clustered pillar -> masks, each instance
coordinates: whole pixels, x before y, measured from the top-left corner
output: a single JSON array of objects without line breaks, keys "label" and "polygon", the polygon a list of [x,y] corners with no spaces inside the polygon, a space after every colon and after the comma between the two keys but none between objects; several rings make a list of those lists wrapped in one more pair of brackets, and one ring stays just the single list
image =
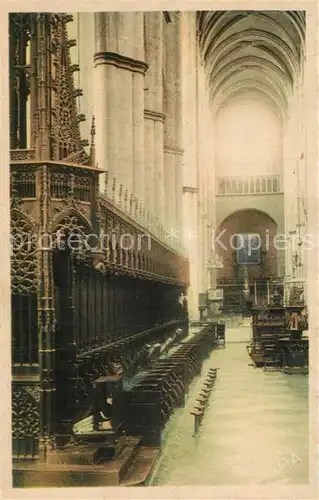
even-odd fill
[{"label": "clustered pillar", "polygon": [[216,282],[214,273],[216,269],[208,270],[208,260],[211,254],[213,231],[215,227],[215,212],[214,208],[215,188],[213,129],[213,122],[209,102],[209,96],[204,65],[200,54],[196,31],[196,14],[192,12],[182,12],[181,17],[181,31],[180,35],[182,56],[181,72],[183,143],[185,149],[183,161],[183,179],[184,243],[189,252],[191,285],[188,296],[190,317],[195,318],[199,317],[199,293],[205,293],[209,287],[214,287]]},{"label": "clustered pillar", "polygon": [[176,238],[181,238],[183,233],[182,226],[182,173],[183,151],[181,147],[181,88],[180,90],[181,69],[180,18],[176,18],[173,23],[165,23],[164,28],[164,66],[163,70],[164,100],[164,112],[166,116],[164,134],[164,166],[165,198],[165,222],[166,228],[174,234],[175,233]]},{"label": "clustered pillar", "polygon": [[102,12],[94,14],[95,51],[94,56],[94,110],[96,129],[95,156],[98,166],[108,172],[100,177],[101,190],[111,198],[115,178],[117,187],[122,184],[122,191],[134,196],[137,202],[144,207],[146,216],[150,213],[165,229],[163,234],[167,243],[179,248],[181,240],[187,248],[190,262],[190,279],[189,308],[191,317],[198,316],[198,297],[200,292],[206,292],[208,285],[207,261],[211,250],[212,229],[214,225],[213,201],[214,197],[214,173],[212,143],[213,132],[209,114],[209,101],[204,67],[200,60],[196,30],[196,12],[168,12],[165,17],[162,12]]},{"label": "clustered pillar", "polygon": [[109,175],[101,175],[101,189],[107,193],[115,177],[117,185],[122,185],[129,195],[133,195],[157,221],[164,226],[168,235],[180,239],[182,231],[182,173],[183,151],[181,147],[181,118],[180,62],[181,56],[180,31],[180,19],[175,13],[171,13],[171,22],[167,23],[162,12],[109,12],[95,14],[94,96],[94,112],[96,119],[96,160],[100,168],[107,170]]},{"label": "clustered pillar", "polygon": [[147,204],[163,224],[164,220],[164,208],[165,204],[164,189],[164,166],[163,143],[164,124],[165,116],[163,112],[163,17],[162,12],[146,12],[144,22],[146,59],[149,65],[145,80],[145,107],[144,111],[145,135],[145,176],[147,180],[147,189],[145,193]]},{"label": "clustered pillar", "polygon": [[[144,76],[148,66],[144,58],[143,13],[108,12],[95,14],[95,29],[96,33],[95,42],[94,69],[94,113],[96,117],[96,127],[98,132],[96,142],[96,158],[100,168],[107,169],[109,183],[115,177],[117,182],[123,186],[123,190],[138,197],[140,202],[144,199],[144,128],[143,117],[144,95]],[[101,181],[102,189],[107,187]]]},{"label": "clustered pillar", "polygon": [[199,280],[199,270],[200,262],[198,250],[199,231],[198,230],[198,209],[199,199],[198,170],[199,166],[197,162],[198,149],[197,96],[197,61],[196,38],[196,16],[191,12],[183,12],[181,15],[181,50],[182,54],[181,61],[182,118],[183,124],[183,134],[182,139],[185,146],[185,151],[183,160],[183,206],[184,244],[188,250],[189,254],[190,268],[190,281],[191,285],[188,291],[188,309],[191,318],[196,318],[198,314]]},{"label": "clustered pillar", "polygon": [[284,181],[285,211],[285,234],[287,241],[285,248],[285,274],[287,276],[299,279],[304,279],[306,271],[306,253],[304,247],[304,238],[307,233],[307,197],[306,186],[307,186],[305,157],[306,151],[305,137],[304,100],[304,89],[302,73],[296,79],[290,99],[285,124],[284,147]]}]

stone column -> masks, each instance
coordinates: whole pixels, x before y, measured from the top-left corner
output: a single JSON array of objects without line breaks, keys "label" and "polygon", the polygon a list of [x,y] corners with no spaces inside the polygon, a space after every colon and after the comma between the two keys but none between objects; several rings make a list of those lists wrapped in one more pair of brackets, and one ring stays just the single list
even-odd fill
[{"label": "stone column", "polygon": [[164,135],[164,157],[165,207],[165,217],[166,227],[170,230],[176,231],[181,238],[182,234],[182,175],[181,171],[182,167],[182,159],[183,151],[181,147],[181,108],[180,85],[181,46],[180,27],[180,20],[172,14],[173,22],[164,25],[164,66],[163,71],[164,75],[164,112],[166,116]]},{"label": "stone column", "polygon": [[197,159],[198,163],[199,179],[199,231],[200,235],[199,242],[199,257],[200,275],[199,290],[201,293],[206,292],[208,283],[207,272],[207,261],[208,257],[207,252],[207,225],[208,223],[206,209],[207,201],[206,197],[207,181],[206,171],[207,167],[206,142],[205,140],[207,132],[206,113],[206,108],[208,105],[208,101],[206,104],[204,95],[205,89],[205,77],[203,64],[198,53],[198,63],[197,67],[198,77],[197,81],[198,111],[197,117],[198,125],[198,155]]},{"label": "stone column", "polygon": [[145,109],[144,113],[145,125],[147,132],[147,138],[145,150],[145,170],[146,174],[145,195],[149,207],[162,222],[164,222],[164,162],[163,145],[164,123],[165,117],[163,113],[163,12],[144,12],[145,30],[145,43],[146,57],[149,67],[145,77]]},{"label": "stone column", "polygon": [[199,194],[198,181],[197,146],[198,146],[197,135],[198,131],[197,110],[198,101],[197,96],[197,58],[196,35],[196,13],[192,12],[181,12],[181,76],[182,130],[182,144],[184,151],[182,176],[183,174],[183,219],[184,245],[188,251],[190,266],[190,286],[188,290],[188,306],[190,318],[197,319],[199,315],[198,305],[199,293],[198,283],[199,279],[199,263],[198,244],[199,238],[198,213],[198,198]]},{"label": "stone column", "polygon": [[165,228],[169,233],[174,235],[174,231],[177,231],[176,222],[176,205],[175,196],[176,192],[175,181],[175,151],[166,146],[165,145],[164,150],[164,179],[165,201]]},{"label": "stone column", "polygon": [[154,141],[154,126],[153,121],[146,118],[144,123],[145,143],[145,193],[144,197],[145,201],[145,207],[149,210],[154,211],[155,203],[154,204],[155,194],[154,189],[155,183],[154,148],[155,148]]},{"label": "stone column", "polygon": [[197,187],[188,186],[184,186],[183,191],[183,206],[184,236],[184,244],[188,251],[188,254],[190,266],[190,286],[188,292],[188,303],[189,315],[191,319],[197,319],[199,315],[198,304],[199,297],[198,295],[199,291],[198,284],[199,277],[198,252],[198,240],[199,236],[198,229],[198,191]]},{"label": "stone column", "polygon": [[[135,71],[132,75],[132,119],[133,135],[132,139],[133,155],[133,167],[132,192],[140,202],[144,203],[145,189],[144,160],[144,99],[145,77],[145,72],[139,72]],[[133,40],[132,55],[135,61],[145,61],[144,38],[144,12],[134,12],[132,15],[132,38]]]},{"label": "stone column", "polygon": [[[297,224],[297,188],[298,166],[298,148],[296,143],[298,128],[296,92],[296,87],[288,103],[288,111],[285,126],[284,153],[284,198],[285,220],[285,233],[289,240],[285,254],[285,261],[286,274],[292,275],[292,265],[293,255],[296,249]],[[279,265],[280,250],[278,250],[278,263]]]},{"label": "stone column", "polygon": [[133,75],[133,168],[133,192],[139,201],[139,202],[145,203],[145,181],[146,183],[144,168],[144,75],[135,72]]},{"label": "stone column", "polygon": [[183,217],[182,208],[183,186],[183,155],[184,151],[181,147],[182,143],[182,118],[181,95],[181,75],[182,43],[181,20],[176,18],[175,53],[175,65],[176,69],[175,74],[176,81],[175,96],[175,144],[176,148],[175,161],[175,189],[176,211],[176,226],[180,233],[181,241],[183,237]]},{"label": "stone column", "polygon": [[198,181],[199,185],[199,215],[200,233],[199,248],[200,282],[199,284],[200,292],[205,292],[208,286],[211,286],[211,279],[214,284],[216,270],[212,269],[210,277],[207,266],[212,250],[212,233],[216,223],[214,206],[215,200],[215,189],[214,152],[214,137],[213,120],[210,100],[204,65],[198,52],[198,79],[197,83],[198,105],[198,113],[197,117],[198,125],[198,157],[197,157],[199,177]]},{"label": "stone column", "polygon": [[108,170],[109,183],[115,175],[118,184],[123,184],[130,194],[136,189],[136,178],[143,164],[143,130],[141,116],[143,112],[143,80],[147,65],[143,59],[143,13],[119,12],[95,13],[95,30],[94,81],[94,105],[96,120],[96,159],[100,167]]},{"label": "stone column", "polygon": [[154,184],[154,191],[155,195],[154,204],[154,210],[156,215],[160,220],[162,224],[164,223],[165,211],[165,202],[164,179],[164,160],[163,137],[163,133],[164,123],[159,114],[159,118],[154,121],[154,163],[155,167]]},{"label": "stone column", "polygon": [[285,251],[285,275],[291,274],[291,242],[289,234],[290,228],[289,212],[288,207],[289,185],[289,176],[288,176],[291,150],[291,117],[287,114],[291,112],[289,105],[288,111],[283,124],[284,129],[283,138],[283,175],[281,181],[284,192],[284,201],[285,223],[285,233],[286,237],[289,237],[289,241],[287,244]]}]

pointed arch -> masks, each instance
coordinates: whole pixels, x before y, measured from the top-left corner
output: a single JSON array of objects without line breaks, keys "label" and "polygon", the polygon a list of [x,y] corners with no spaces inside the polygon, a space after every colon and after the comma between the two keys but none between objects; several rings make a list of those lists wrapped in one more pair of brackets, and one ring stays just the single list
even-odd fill
[{"label": "pointed arch", "polygon": [[74,226],[81,229],[85,234],[89,234],[94,232],[92,225],[84,215],[74,208],[70,208],[60,213],[51,221],[50,228],[51,233],[54,233],[64,225],[69,228]]},{"label": "pointed arch", "polygon": [[11,209],[11,287],[13,295],[30,295],[37,292],[38,287],[37,272],[37,248],[38,232],[36,227],[26,215],[17,209]]}]

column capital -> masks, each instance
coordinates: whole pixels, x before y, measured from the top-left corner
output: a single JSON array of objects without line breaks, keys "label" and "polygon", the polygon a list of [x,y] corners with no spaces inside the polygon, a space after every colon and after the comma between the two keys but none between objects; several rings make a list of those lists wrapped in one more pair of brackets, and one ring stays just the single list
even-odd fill
[{"label": "column capital", "polygon": [[199,189],[197,187],[193,186],[183,186],[183,193],[197,194],[199,193]]},{"label": "column capital", "polygon": [[94,54],[94,66],[97,67],[98,65],[107,64],[111,65],[134,72],[145,74],[148,68],[148,64],[144,61],[139,60],[135,59],[112,52],[104,51],[106,52],[98,52]]},{"label": "column capital", "polygon": [[172,146],[164,145],[164,152],[170,154],[178,155],[183,156],[185,150],[177,146]]},{"label": "column capital", "polygon": [[164,123],[166,119],[166,115],[164,113],[157,111],[146,109],[144,109],[144,118],[153,120],[154,121],[159,121],[163,123]]}]

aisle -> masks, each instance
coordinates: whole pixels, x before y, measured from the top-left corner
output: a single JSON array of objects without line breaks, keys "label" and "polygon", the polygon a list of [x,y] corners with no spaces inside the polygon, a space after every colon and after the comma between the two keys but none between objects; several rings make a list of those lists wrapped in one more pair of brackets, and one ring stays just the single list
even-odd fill
[{"label": "aisle", "polygon": [[299,484],[308,483],[308,377],[300,375],[289,376],[278,372],[267,372],[249,366],[250,360],[247,353],[245,340],[249,338],[249,327],[242,327],[235,330],[227,329],[225,337],[233,341],[227,343],[226,349],[215,350],[203,366],[202,379],[209,367],[219,367],[218,377],[198,435],[193,437],[193,418],[190,413],[202,384],[199,378],[193,381],[187,402],[186,407],[176,411],[165,430],[165,441],[161,459],[150,484],[175,486],[184,485],[206,485]]}]

